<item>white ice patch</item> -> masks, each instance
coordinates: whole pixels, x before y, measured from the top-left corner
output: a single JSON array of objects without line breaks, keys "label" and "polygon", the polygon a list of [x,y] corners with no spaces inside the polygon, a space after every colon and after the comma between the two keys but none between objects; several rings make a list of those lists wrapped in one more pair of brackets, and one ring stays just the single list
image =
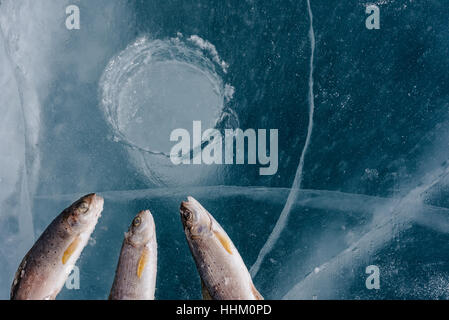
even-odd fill
[{"label": "white ice patch", "polygon": [[[66,7],[73,2],[69,0],[0,0],[0,85],[2,89],[0,95],[0,154],[0,235],[0,299],[9,298],[9,288],[20,261],[35,241],[32,214],[34,192],[38,187],[38,182],[42,150],[38,144],[42,132],[49,131],[42,127],[43,106],[53,97],[54,79],[64,73],[71,72],[83,82],[96,83],[95,68],[101,68],[101,62],[111,40],[106,37],[112,33],[116,39],[120,33],[112,29],[110,21],[114,21],[115,14],[119,11],[122,23],[129,25],[125,19],[124,2],[103,0],[85,3],[81,7],[84,24],[81,30],[73,33],[65,28]],[[76,50],[77,42],[82,37],[82,50]],[[73,88],[71,82],[64,87]],[[98,30],[104,30],[103,34],[98,35]],[[93,27],[97,32],[89,32]]]},{"label": "white ice patch", "polygon": [[38,141],[41,128],[41,102],[46,96],[51,75],[50,57],[63,17],[56,14],[65,2],[23,0],[23,1],[6,0],[0,2],[0,85],[2,89],[0,96],[0,147],[2,151],[0,155],[0,241],[2,245],[0,252],[0,300],[8,297],[10,285],[20,261],[34,241],[34,235],[32,213],[32,201],[34,192],[37,186],[37,180],[40,164]]}]

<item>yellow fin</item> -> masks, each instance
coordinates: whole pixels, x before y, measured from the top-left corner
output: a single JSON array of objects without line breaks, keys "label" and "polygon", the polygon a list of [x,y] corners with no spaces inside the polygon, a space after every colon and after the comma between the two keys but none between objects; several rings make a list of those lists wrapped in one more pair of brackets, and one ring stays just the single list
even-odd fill
[{"label": "yellow fin", "polygon": [[259,293],[257,289],[255,288],[253,283],[251,283],[251,289],[254,296],[256,300],[264,300],[263,296]]},{"label": "yellow fin", "polygon": [[62,258],[62,262],[65,266],[66,263],[72,255],[77,248],[80,241],[80,237],[76,237],[73,241],[68,247],[63,254]]},{"label": "yellow fin", "polygon": [[203,300],[213,300],[208,290],[205,285],[203,280],[201,278],[201,284]]},{"label": "yellow fin", "polygon": [[137,275],[139,279],[140,279],[143,273],[145,267],[148,261],[149,257],[149,250],[146,248],[144,248],[140,257],[139,260],[137,268]]},{"label": "yellow fin", "polygon": [[214,231],[214,234],[218,239],[224,248],[228,253],[232,255],[233,254],[231,250],[231,243],[228,237],[220,232],[218,231]]}]

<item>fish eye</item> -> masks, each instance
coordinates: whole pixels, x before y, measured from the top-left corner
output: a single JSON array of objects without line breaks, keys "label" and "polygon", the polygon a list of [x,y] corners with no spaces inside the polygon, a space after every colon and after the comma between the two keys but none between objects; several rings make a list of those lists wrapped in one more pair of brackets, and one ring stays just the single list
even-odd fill
[{"label": "fish eye", "polygon": [[81,201],[81,203],[78,208],[79,208],[82,213],[86,213],[88,211],[89,207],[88,203],[87,203],[83,201],[82,203]]},{"label": "fish eye", "polygon": [[133,225],[137,227],[138,226],[141,224],[141,219],[140,217],[136,217],[133,222]]}]

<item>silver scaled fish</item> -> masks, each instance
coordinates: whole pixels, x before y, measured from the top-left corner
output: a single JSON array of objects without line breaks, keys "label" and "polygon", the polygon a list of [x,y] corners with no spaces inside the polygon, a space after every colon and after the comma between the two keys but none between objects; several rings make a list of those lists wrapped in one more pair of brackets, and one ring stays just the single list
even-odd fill
[{"label": "silver scaled fish", "polygon": [[202,282],[203,299],[228,300],[263,300],[263,298],[254,286],[252,279],[239,253],[230,238],[220,225],[206,209],[196,200],[192,197],[188,197],[188,201],[181,203],[180,211],[186,237],[191,252],[193,257]]},{"label": "silver scaled fish", "polygon": [[117,267],[115,277],[109,297],[110,300],[154,300],[157,268],[157,246],[155,226],[154,220],[149,210],[139,212],[133,220],[129,229],[125,234]]},{"label": "silver scaled fish", "polygon": [[46,229],[23,259],[16,273],[11,289],[10,299],[15,300],[53,300],[63,287],[68,276],[72,270],[82,251],[87,244],[90,237],[93,232],[103,209],[104,199],[96,194],[90,194],[83,197],[64,210],[61,214],[56,217]]}]

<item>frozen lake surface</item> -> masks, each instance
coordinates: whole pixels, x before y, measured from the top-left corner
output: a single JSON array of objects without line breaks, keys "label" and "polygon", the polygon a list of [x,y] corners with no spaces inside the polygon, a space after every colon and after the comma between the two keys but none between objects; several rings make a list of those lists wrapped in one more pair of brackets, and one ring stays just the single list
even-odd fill
[{"label": "frozen lake surface", "polygon": [[[7,299],[14,273],[23,256],[53,218],[81,195],[96,191],[105,198],[105,209],[91,240],[77,264],[81,275],[79,290],[63,289],[58,299],[105,299],[111,286],[123,236],[133,216],[142,209],[150,209],[156,221],[159,252],[156,299],[200,299],[200,281],[183,234],[178,204],[192,194],[214,215],[235,242],[263,297],[274,299],[449,299],[449,132],[448,119],[449,97],[449,12],[446,1],[379,0],[381,23],[379,31],[365,28],[365,1],[344,1],[306,0],[277,3],[270,1],[131,1],[117,0],[77,1],[81,14],[81,30],[67,30],[65,26],[67,0],[1,0],[0,9],[0,107],[0,298]],[[279,129],[279,168],[275,175],[261,176],[257,165],[174,165],[170,160],[170,133],[177,128],[191,129],[194,120],[201,120],[204,128]],[[368,290],[365,285],[368,265],[378,265],[380,272],[380,290]]]}]

